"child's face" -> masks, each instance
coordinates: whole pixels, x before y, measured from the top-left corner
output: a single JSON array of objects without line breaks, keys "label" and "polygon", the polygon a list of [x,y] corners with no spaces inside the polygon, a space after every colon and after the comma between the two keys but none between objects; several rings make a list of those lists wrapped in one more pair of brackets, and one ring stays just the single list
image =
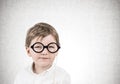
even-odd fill
[{"label": "child's face", "polygon": [[[51,53],[45,48],[42,52],[38,53],[37,53],[34,51],[33,50],[31,47],[27,48],[26,47],[27,53],[30,57],[32,57],[33,60],[36,66],[42,67],[46,67],[51,66],[54,60],[56,55],[57,55],[57,51],[56,53]],[[30,46],[32,46],[34,43],[39,42],[40,42],[45,46],[52,42],[55,42],[56,44],[56,42],[53,36],[51,35],[49,35],[43,38],[42,39],[37,37],[31,41],[31,42]]]}]

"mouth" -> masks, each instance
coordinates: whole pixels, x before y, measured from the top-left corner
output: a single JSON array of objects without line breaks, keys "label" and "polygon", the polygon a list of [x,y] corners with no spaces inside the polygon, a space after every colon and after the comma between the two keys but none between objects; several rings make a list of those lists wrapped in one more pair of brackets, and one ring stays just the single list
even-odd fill
[{"label": "mouth", "polygon": [[46,60],[51,58],[43,57],[39,57],[39,59],[41,59]]}]

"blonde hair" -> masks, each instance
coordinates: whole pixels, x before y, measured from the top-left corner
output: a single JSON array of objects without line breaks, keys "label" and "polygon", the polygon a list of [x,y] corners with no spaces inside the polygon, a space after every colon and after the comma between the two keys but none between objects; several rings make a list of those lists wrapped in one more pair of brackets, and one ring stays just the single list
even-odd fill
[{"label": "blonde hair", "polygon": [[46,23],[38,23],[36,24],[27,31],[26,39],[25,44],[26,47],[29,47],[31,43],[31,42],[35,37],[39,37],[43,38],[47,36],[48,35],[52,35],[55,39],[57,44],[60,45],[59,41],[59,37],[57,32],[54,27],[53,27],[50,25]]}]

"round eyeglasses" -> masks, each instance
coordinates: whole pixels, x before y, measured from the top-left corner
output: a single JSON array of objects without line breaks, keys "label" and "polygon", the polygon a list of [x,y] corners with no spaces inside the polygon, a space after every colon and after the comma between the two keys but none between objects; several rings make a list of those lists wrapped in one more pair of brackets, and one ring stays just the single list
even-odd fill
[{"label": "round eyeglasses", "polygon": [[34,52],[39,53],[40,53],[46,48],[50,53],[54,53],[58,51],[60,48],[60,47],[57,43],[53,42],[49,43],[47,46],[43,46],[45,45],[40,42],[37,42],[35,43],[30,47],[32,48]]}]

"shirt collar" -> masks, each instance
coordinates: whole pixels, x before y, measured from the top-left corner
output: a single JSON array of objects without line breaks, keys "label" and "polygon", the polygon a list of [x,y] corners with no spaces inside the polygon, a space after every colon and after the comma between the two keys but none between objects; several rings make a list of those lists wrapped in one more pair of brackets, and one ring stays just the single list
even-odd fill
[{"label": "shirt collar", "polygon": [[[53,65],[48,69],[42,72],[41,74],[47,73],[48,72],[52,72],[50,71],[54,70],[55,66],[55,64],[51,64]],[[33,71],[33,64],[35,63],[32,63],[30,67],[30,72],[32,72],[32,74],[35,74]],[[39,75],[40,74],[38,74],[38,75]],[[37,74],[36,74],[36,75],[37,75]]]}]

